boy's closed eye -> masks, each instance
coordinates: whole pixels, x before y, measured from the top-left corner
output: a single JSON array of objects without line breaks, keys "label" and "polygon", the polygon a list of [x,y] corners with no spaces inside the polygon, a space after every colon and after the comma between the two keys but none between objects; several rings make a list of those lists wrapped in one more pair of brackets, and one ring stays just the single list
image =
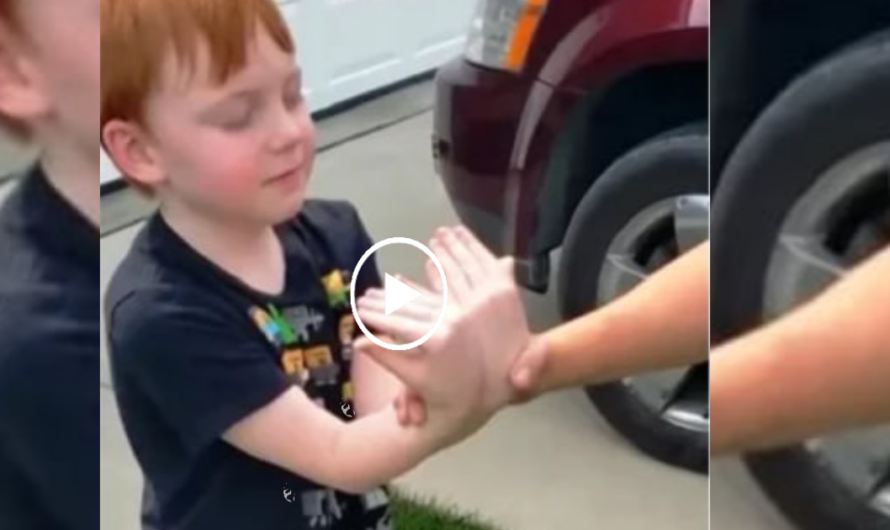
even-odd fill
[{"label": "boy's closed eye", "polygon": [[[269,104],[269,96],[260,89],[242,91],[228,97],[219,103],[209,108],[202,116],[202,121],[223,130],[232,132],[242,130],[250,126],[257,114],[263,106]],[[284,88],[281,94],[282,102],[288,111],[296,111],[303,102],[301,76],[301,72],[297,70],[290,74],[284,84]]]},{"label": "boy's closed eye", "polygon": [[202,115],[202,121],[210,125],[229,131],[239,130],[250,125],[258,107],[259,103],[255,93],[243,93],[227,99],[221,103],[213,107]]},{"label": "boy's closed eye", "polygon": [[303,102],[302,87],[298,80],[294,80],[289,82],[284,91],[284,104],[287,109],[291,111],[296,110]]}]

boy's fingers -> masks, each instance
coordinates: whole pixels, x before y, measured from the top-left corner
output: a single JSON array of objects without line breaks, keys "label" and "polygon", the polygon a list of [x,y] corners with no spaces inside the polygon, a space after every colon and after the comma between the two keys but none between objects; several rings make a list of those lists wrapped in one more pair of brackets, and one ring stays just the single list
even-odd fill
[{"label": "boy's fingers", "polygon": [[[434,321],[438,316],[440,307],[433,306],[431,301],[428,302],[423,299],[429,297],[422,297],[415,302],[410,303],[398,310],[400,318],[413,320],[418,323],[425,323],[428,325],[430,321]],[[372,311],[384,316],[384,318],[389,318],[385,313],[386,300],[375,297],[368,297],[360,300],[358,306],[361,315],[363,311]]]},{"label": "boy's fingers", "polygon": [[358,337],[354,340],[353,345],[354,350],[359,351],[363,351],[372,348],[379,347],[371,341],[367,337],[362,335]]},{"label": "boy's fingers", "polygon": [[406,339],[411,342],[423,336],[428,332],[428,327],[414,319],[407,318],[394,314],[385,316],[383,312],[378,310],[359,307],[358,312],[359,315],[365,325],[389,336],[400,339]]},{"label": "boy's fingers", "polygon": [[[377,289],[371,289],[358,299],[358,307],[370,307],[372,306],[385,308],[386,296],[384,291]],[[431,310],[435,310],[441,307],[441,295],[428,291],[423,291],[417,299],[411,302],[412,307],[419,305]]]},{"label": "boy's fingers", "polygon": [[421,293],[421,295],[426,295],[435,296],[435,294],[432,290],[413,281],[400,274],[396,274],[396,279],[404,283],[410,287]]}]

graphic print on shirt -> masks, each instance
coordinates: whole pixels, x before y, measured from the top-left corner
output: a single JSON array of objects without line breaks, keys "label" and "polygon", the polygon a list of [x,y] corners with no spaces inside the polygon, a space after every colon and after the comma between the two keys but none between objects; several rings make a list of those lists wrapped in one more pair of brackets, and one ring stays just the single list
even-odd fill
[{"label": "graphic print on shirt", "polygon": [[[291,380],[298,382],[315,404],[346,421],[352,421],[357,415],[354,404],[355,390],[350,378],[349,367],[354,356],[352,345],[357,331],[357,325],[350,309],[350,274],[342,270],[335,269],[320,276],[320,285],[323,289],[323,297],[313,304],[269,305],[265,308],[253,307],[249,311],[253,321],[279,354],[281,367]],[[393,526],[387,510],[389,501],[385,489],[377,488],[363,495],[345,496],[329,488],[295,492],[287,486],[284,503],[294,499],[294,504],[300,508],[308,529],[327,530],[347,525],[347,530],[392,530]]]},{"label": "graphic print on shirt", "polygon": [[298,342],[306,344],[311,343],[312,333],[320,332],[324,323],[324,316],[320,313],[309,307],[305,306],[298,306],[284,310],[283,319],[294,329]]},{"label": "graphic print on shirt", "polygon": [[304,350],[303,354],[310,379],[319,387],[334,386],[338,384],[340,373],[340,366],[333,359],[331,348],[329,346],[321,345]]},{"label": "graphic print on shirt", "polygon": [[303,350],[298,348],[289,349],[285,348],[282,352],[281,357],[282,366],[286,374],[300,386],[303,387],[309,380],[309,371],[307,370]]},{"label": "graphic print on shirt", "polygon": [[[282,369],[293,381],[302,387],[308,382],[310,374],[304,356],[304,351],[299,347],[298,340],[304,338],[295,333],[289,322],[283,317],[281,312],[271,304],[268,304],[268,312],[256,306],[251,307],[249,311],[250,317],[271,344],[280,352]],[[308,338],[308,328],[304,334]]]},{"label": "graphic print on shirt", "polygon": [[276,347],[280,347],[284,345],[284,333],[280,327],[279,323],[273,319],[271,315],[259,307],[254,306],[249,309],[249,314],[252,320],[266,337],[268,341]]},{"label": "graphic print on shirt", "polygon": [[385,511],[377,521],[375,526],[363,528],[362,530],[393,530],[393,526],[390,513],[386,509],[389,503],[389,497],[386,491],[383,487],[378,487],[360,496],[360,500],[361,508],[367,513],[374,511]]},{"label": "graphic print on shirt", "polygon": [[295,306],[281,310],[269,303],[267,312],[255,306],[249,310],[252,319],[272,344],[281,351],[281,365],[286,374],[302,387],[311,379],[318,387],[335,386],[339,383],[340,367],[335,361],[330,347],[325,345],[307,347],[303,345],[311,343],[323,329],[325,318],[323,314],[305,305]]},{"label": "graphic print on shirt", "polygon": [[294,496],[293,491],[287,487],[286,486],[283,490],[283,494],[285,499],[288,503],[292,503],[296,500]]},{"label": "graphic print on shirt", "polygon": [[324,286],[330,306],[335,309],[348,308],[350,301],[350,295],[349,291],[351,279],[351,272],[334,269],[322,278],[322,282]]},{"label": "graphic print on shirt", "polygon": [[342,316],[338,325],[338,334],[341,345],[341,355],[345,361],[351,361],[353,356],[353,342],[355,338],[356,323],[354,317],[350,312]]},{"label": "graphic print on shirt", "polygon": [[302,504],[303,514],[307,521],[309,528],[316,529],[325,529],[330,528],[339,520],[343,518],[343,510],[344,506],[341,506],[335,492],[330,489],[324,489],[322,490],[311,490],[302,493]]}]

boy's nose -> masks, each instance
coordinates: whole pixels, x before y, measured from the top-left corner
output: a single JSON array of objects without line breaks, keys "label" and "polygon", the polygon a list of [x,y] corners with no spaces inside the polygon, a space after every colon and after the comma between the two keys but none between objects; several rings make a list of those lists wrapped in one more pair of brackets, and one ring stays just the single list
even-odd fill
[{"label": "boy's nose", "polygon": [[304,141],[308,134],[300,120],[291,115],[283,116],[279,121],[279,126],[272,143],[273,150],[277,152],[290,150]]}]

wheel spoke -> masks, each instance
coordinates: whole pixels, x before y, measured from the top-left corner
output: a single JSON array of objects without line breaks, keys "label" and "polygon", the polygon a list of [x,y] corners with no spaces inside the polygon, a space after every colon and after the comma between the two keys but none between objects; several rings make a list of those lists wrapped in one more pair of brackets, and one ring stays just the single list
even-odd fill
[{"label": "wheel spoke", "polygon": [[770,272],[771,275],[784,281],[770,281],[771,288],[768,292],[766,303],[767,317],[774,317],[786,312],[803,301],[812,297],[843,275],[845,268],[838,257],[831,253],[814,238],[804,238],[788,235],[781,237],[776,248],[773,261],[774,267]]},{"label": "wheel spoke", "polygon": [[709,230],[710,200],[707,195],[691,195],[678,198],[675,205],[673,214],[674,226],[679,249],[681,253],[689,250],[708,238]]},{"label": "wheel spoke", "polygon": [[707,364],[699,364],[690,368],[678,382],[671,393],[662,406],[662,414],[678,423],[684,424],[702,430],[707,430],[709,423],[709,402],[708,398],[709,372]]},{"label": "wheel spoke", "polygon": [[872,488],[871,495],[874,504],[883,508],[890,514],[890,451],[884,460],[880,465],[882,470],[879,472],[877,480]]},{"label": "wheel spoke", "polygon": [[843,484],[851,493],[865,502],[890,509],[890,447],[889,441],[890,427],[876,427],[869,429],[865,429],[838,434],[830,437],[809,440],[805,445],[821,461],[839,483]]},{"label": "wheel spoke", "polygon": [[609,254],[605,260],[600,278],[599,304],[603,305],[614,300],[646,279],[647,273],[626,254]]}]

